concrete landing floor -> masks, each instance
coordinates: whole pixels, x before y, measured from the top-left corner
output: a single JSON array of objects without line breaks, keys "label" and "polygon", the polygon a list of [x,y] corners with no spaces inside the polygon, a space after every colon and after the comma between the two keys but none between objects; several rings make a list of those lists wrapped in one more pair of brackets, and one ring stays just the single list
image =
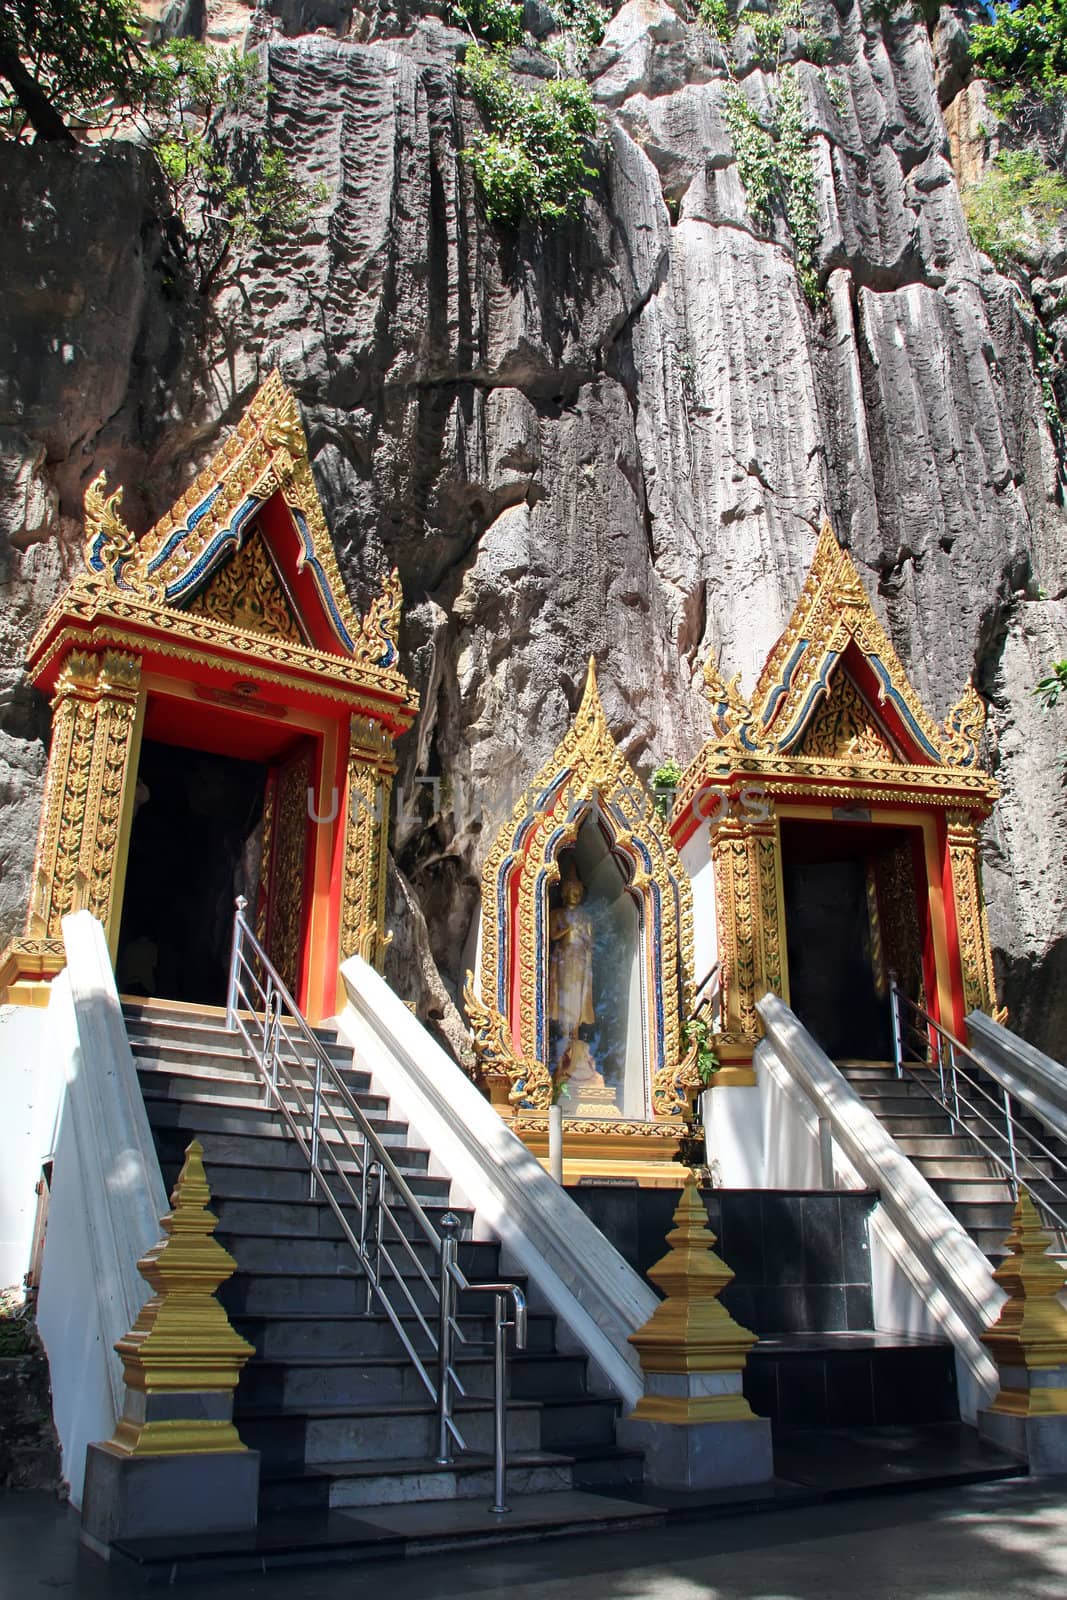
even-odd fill
[{"label": "concrete landing floor", "polygon": [[[349,1600],[367,1594],[388,1594],[390,1600],[1067,1600],[1067,1478],[1037,1480],[1015,1479],[870,1500],[850,1500],[583,1537],[376,1561],[365,1565],[201,1577],[176,1589],[200,1600]],[[0,1600],[132,1600],[161,1592],[131,1568],[112,1569],[79,1547],[75,1515],[46,1495],[0,1493]]]}]

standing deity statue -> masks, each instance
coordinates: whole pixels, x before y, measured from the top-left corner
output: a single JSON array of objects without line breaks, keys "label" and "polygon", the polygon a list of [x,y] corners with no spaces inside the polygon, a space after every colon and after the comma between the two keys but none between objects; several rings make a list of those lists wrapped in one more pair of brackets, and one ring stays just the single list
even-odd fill
[{"label": "standing deity statue", "polygon": [[594,1022],[593,997],[593,953],[594,939],[593,918],[583,905],[584,891],[575,869],[571,866],[564,871],[561,891],[562,905],[551,911],[549,919],[550,952],[548,993],[550,1018],[558,1027],[558,1058],[560,1062],[578,1039],[580,1026]]}]

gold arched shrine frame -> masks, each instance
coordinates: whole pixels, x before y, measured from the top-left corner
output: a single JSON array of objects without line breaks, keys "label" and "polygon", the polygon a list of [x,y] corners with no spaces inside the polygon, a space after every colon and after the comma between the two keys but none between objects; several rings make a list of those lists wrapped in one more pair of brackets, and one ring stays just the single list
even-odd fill
[{"label": "gold arched shrine frame", "polygon": [[[640,897],[645,1041],[651,1057],[649,1095],[654,1116],[672,1115],[684,1109],[682,1025],[692,1008],[693,930],[691,889],[683,866],[646,790],[611,736],[598,693],[594,662],[590,660],[582,701],[569,732],[513,809],[512,817],[499,834],[483,866],[481,997],[467,996],[477,1037],[494,1037],[493,1063],[522,1085],[519,1105],[543,1111],[551,1101],[551,1082],[546,1069],[544,1009],[547,964],[546,893],[559,874],[558,859],[590,814],[596,815],[609,838],[611,852],[633,863],[627,893]],[[510,1063],[497,1059],[510,1040]]]}]

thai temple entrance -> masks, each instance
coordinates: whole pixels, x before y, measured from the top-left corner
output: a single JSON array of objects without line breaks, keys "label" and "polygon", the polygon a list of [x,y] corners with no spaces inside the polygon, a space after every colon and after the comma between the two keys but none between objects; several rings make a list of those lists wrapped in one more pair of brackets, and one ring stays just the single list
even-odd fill
[{"label": "thai temple entrance", "polygon": [[483,1087],[520,1136],[542,1158],[547,1157],[549,1107],[562,1106],[565,1136],[564,1181],[590,1176],[636,1178],[643,1184],[677,1187],[679,1170],[675,1160],[695,1079],[684,1028],[692,1009],[693,930],[690,885],[652,800],[610,735],[591,660],[580,708],[562,744],[528,786],[486,858],[483,874],[480,973],[470,975],[464,995]]},{"label": "thai temple entrance", "polygon": [[705,674],[716,732],[681,779],[671,824],[671,835],[693,882],[696,948],[700,965],[720,961],[722,993],[716,1086],[752,1084],[752,1054],[762,1034],[756,1003],[768,992],[782,996],[831,1057],[884,1061],[891,1055],[889,978],[947,1026],[961,1032],[967,1011],[993,1005],[993,973],[978,868],[978,826],[990,810],[997,788],[976,762],[985,705],[970,685],[940,728],[924,709],[874,611],[850,556],[826,525],[795,611],[748,699],[709,662]]},{"label": "thai temple entrance", "polygon": [[315,1022],[338,1009],[340,961],[354,952],[382,965],[387,844],[395,739],[409,727],[418,704],[396,663],[401,592],[394,572],[363,619],[352,613],[317,496],[296,402],[275,373],[264,385],[232,436],[167,515],[139,540],[119,515],[121,490],[107,496],[99,480],[86,491],[86,568],[53,607],[30,647],[30,677],[53,701],[53,732],[26,933],[11,942],[0,961],[0,992],[23,1003],[45,1003],[49,979],[65,965],[61,918],[86,907],[103,923],[122,983],[135,993],[221,1005],[234,897],[244,893],[258,934],[303,1010]]}]

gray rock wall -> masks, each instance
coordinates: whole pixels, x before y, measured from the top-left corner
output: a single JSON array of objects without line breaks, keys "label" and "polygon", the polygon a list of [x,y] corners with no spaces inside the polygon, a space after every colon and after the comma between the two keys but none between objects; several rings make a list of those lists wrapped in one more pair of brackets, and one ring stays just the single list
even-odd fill
[{"label": "gray rock wall", "polygon": [[[769,234],[750,217],[721,113],[726,71],[714,40],[663,0],[626,0],[591,64],[602,123],[602,177],[579,223],[504,237],[483,223],[459,151],[478,120],[454,80],[461,36],[432,19],[393,17],[394,37],[374,38],[365,18],[285,11],[285,32],[265,46],[272,130],[304,177],[325,183],[330,197],[301,236],[256,259],[206,308],[176,290],[144,164],[133,152],[23,152],[0,184],[0,207],[49,219],[19,241],[0,227],[0,270],[18,292],[2,308],[19,340],[0,405],[0,522],[6,590],[0,782],[3,929],[14,928],[24,898],[44,759],[40,713],[18,679],[19,650],[76,557],[80,489],[105,464],[126,478],[131,522],[146,526],[198,468],[275,363],[302,400],[321,492],[353,598],[363,603],[387,563],[398,563],[406,593],[405,659],[423,697],[423,714],[403,753],[393,906],[399,923],[391,975],[455,1041],[460,1029],[452,1001],[470,958],[481,861],[514,797],[566,730],[592,652],[612,727],[645,772],[669,755],[686,762],[708,733],[698,674],[708,653],[751,683],[801,587],[824,511],[848,543],[921,695],[940,718],[972,674],[994,705],[988,752],[1005,789],[988,844],[988,890],[1005,997],[1037,1045],[1067,1053],[1067,1011],[1058,999],[1067,880],[1057,751],[1067,736],[1028,692],[1050,658],[1064,654],[1067,549],[1056,453],[1041,400],[1032,319],[1015,290],[968,242],[945,122],[963,126],[958,40],[947,10],[936,56],[922,28],[874,25],[851,0],[822,8],[831,64],[799,67],[816,144],[824,306],[805,303],[784,226]],[[757,104],[767,81],[758,69],[739,76]],[[327,24],[365,41],[298,31]],[[440,778],[437,808],[416,776]]]}]

